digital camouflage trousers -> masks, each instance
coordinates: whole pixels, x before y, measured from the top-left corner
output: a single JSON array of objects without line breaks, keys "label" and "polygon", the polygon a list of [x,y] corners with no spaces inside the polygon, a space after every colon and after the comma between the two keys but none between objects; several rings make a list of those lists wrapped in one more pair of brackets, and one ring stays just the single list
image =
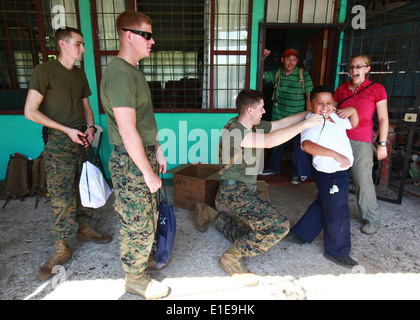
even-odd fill
[{"label": "digital camouflage trousers", "polygon": [[[146,184],[142,173],[127,153],[118,152],[114,150],[111,155],[109,162],[109,169],[111,174],[115,197],[114,208],[120,219],[121,227],[119,235],[120,247],[120,255],[124,271],[131,274],[138,274],[146,269],[149,255],[151,251],[155,235],[155,231],[157,223],[157,198],[156,193],[152,194]],[[155,151],[151,150],[145,151],[153,170],[157,173],[158,167]]]},{"label": "digital camouflage trousers", "polygon": [[284,216],[269,202],[260,198],[254,191],[250,190],[248,186],[238,181],[236,184],[219,186],[220,199],[220,203],[226,207],[230,212],[220,212],[215,220],[215,227],[220,232],[229,240],[234,244],[244,257],[250,257],[259,255],[267,251],[283,238],[288,232],[290,227],[288,219]]},{"label": "digital camouflage trousers", "polygon": [[83,146],[73,142],[66,134],[61,135],[49,135],[48,142],[44,150],[44,156],[47,175],[47,182],[48,192],[50,193],[53,222],[51,229],[51,233],[54,240],[66,240],[70,238],[75,234],[76,228],[76,222],[85,222],[91,220],[93,213],[93,209],[83,207],[80,200],[79,185],[83,162],[84,150]]}]

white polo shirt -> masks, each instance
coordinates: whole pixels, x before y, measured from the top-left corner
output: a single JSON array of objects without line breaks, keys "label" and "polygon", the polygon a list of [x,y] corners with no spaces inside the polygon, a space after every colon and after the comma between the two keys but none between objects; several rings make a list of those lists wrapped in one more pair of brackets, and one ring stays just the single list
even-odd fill
[{"label": "white polo shirt", "polygon": [[[312,163],[316,170],[327,173],[332,173],[338,171],[343,171],[352,166],[354,159],[349,139],[345,130],[351,129],[351,124],[349,119],[342,119],[332,112],[329,117],[335,122],[326,121],[324,127],[320,125],[304,130],[301,134],[301,143],[306,140],[311,141],[319,145],[334,151],[348,158],[351,164],[349,167],[344,168],[340,167],[340,164],[331,157],[319,156],[313,156],[313,160]],[[308,118],[311,113],[308,113]]]}]

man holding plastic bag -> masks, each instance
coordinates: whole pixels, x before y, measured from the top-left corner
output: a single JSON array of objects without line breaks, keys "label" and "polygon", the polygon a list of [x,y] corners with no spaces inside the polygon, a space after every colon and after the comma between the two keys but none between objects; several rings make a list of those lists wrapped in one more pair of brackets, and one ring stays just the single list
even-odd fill
[{"label": "man holding plastic bag", "polygon": [[86,159],[83,165],[82,171],[80,179],[79,187],[81,202],[84,207],[95,208],[101,207],[105,205],[112,191],[106,181],[99,168],[92,163]]},{"label": "man holding plastic bag", "polygon": [[39,280],[45,280],[53,276],[52,270],[55,265],[62,265],[71,259],[72,253],[68,245],[68,241],[76,232],[76,221],[79,227],[77,234],[78,241],[92,241],[98,243],[106,243],[111,241],[111,236],[99,232],[90,225],[94,209],[86,208],[81,205],[78,189],[84,154],[85,150],[94,139],[95,128],[93,115],[88,98],[92,94],[84,71],[75,66],[75,61],[82,61],[84,50],[83,36],[78,29],[70,28],[63,28],[56,31],[55,37],[59,54],[58,60],[51,61],[38,65],[34,70],[31,77],[24,113],[26,118],[48,128],[48,141],[45,147],[44,156],[47,174],[47,185],[51,198],[51,205],[53,213],[53,222],[51,233],[55,242],[55,250],[51,256],[38,272]]}]

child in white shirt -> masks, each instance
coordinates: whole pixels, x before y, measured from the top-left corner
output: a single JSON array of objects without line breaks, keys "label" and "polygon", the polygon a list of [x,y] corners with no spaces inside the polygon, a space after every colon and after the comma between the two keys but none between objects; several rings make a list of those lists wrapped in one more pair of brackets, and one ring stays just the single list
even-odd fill
[{"label": "child in white shirt", "polygon": [[351,268],[359,264],[350,257],[351,242],[350,235],[350,222],[348,202],[348,170],[352,165],[354,160],[350,143],[345,131],[358,126],[359,118],[355,108],[347,108],[346,118],[342,119],[337,116],[334,108],[333,91],[323,86],[319,86],[312,89],[309,105],[313,113],[324,115],[325,122],[323,126],[317,126],[303,131],[301,135],[301,145],[303,150],[313,156],[314,177],[318,190],[318,197],[309,207],[302,218],[290,231],[289,238],[299,243],[312,242],[323,229],[324,236],[325,258],[343,266]]}]

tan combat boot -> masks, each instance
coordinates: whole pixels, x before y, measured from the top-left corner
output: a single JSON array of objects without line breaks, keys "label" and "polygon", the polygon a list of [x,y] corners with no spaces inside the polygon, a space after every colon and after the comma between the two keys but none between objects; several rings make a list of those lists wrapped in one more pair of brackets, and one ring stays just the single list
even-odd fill
[{"label": "tan combat boot", "polygon": [[135,275],[127,273],[125,280],[125,291],[132,294],[137,294],[144,298],[149,300],[162,298],[167,296],[170,292],[170,288],[164,284],[155,280],[151,279],[144,271],[141,274]]},{"label": "tan combat boot", "polygon": [[52,270],[54,266],[59,265],[63,265],[71,259],[72,253],[67,243],[67,240],[62,240],[60,241],[55,241],[55,249],[51,257],[47,261],[40,269],[38,272],[38,279],[42,281],[49,279],[53,276]]},{"label": "tan combat boot", "polygon": [[94,229],[90,224],[90,222],[79,222],[79,228],[77,234],[77,240],[83,242],[94,242],[98,244],[102,244],[110,242],[113,238],[109,235],[104,233],[101,233]]},{"label": "tan combat boot", "polygon": [[259,281],[256,275],[248,270],[244,265],[242,260],[242,256],[238,249],[234,246],[233,246],[226,251],[225,251],[219,260],[219,264],[223,270],[230,274],[234,278],[238,280],[241,283],[246,286],[257,286]]},{"label": "tan combat boot", "polygon": [[201,232],[206,232],[208,229],[209,222],[213,221],[216,217],[218,213],[218,212],[205,203],[198,202],[196,205],[195,209],[195,213],[194,220],[196,228]]}]

